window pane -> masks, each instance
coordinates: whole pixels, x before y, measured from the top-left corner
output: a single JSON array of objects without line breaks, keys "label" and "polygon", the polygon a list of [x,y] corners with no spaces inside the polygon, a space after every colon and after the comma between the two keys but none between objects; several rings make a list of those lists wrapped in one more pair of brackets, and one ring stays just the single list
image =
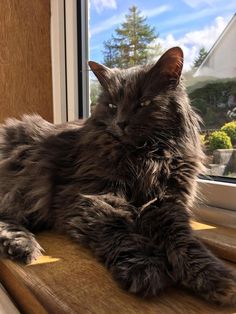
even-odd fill
[{"label": "window pane", "polygon": [[[90,5],[90,59],[107,65],[109,67],[120,67],[124,68],[157,60],[164,51],[174,46],[179,46],[183,49],[185,57],[184,70],[183,74],[188,94],[194,107],[202,118],[201,140],[207,155],[207,175],[236,178],[236,46],[236,2],[232,0],[205,0],[157,1],[153,0],[147,1],[91,0]],[[90,95],[92,109],[96,104],[100,86],[95,78],[91,73],[90,78]]]}]

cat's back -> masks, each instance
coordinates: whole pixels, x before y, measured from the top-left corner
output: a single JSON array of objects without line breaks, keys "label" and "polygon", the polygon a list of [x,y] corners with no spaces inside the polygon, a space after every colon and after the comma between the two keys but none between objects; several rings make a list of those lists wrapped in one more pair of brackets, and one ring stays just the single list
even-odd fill
[{"label": "cat's back", "polygon": [[19,219],[24,216],[31,221],[31,216],[33,215],[35,223],[47,221],[49,216],[51,200],[53,196],[55,174],[60,166],[65,164],[63,159],[67,160],[68,155],[66,151],[70,151],[71,146],[76,132],[71,131],[79,128],[75,122],[69,123],[62,125],[54,125],[37,116],[24,116],[22,120],[10,119],[0,126],[0,213],[8,211],[8,215],[17,215]]},{"label": "cat's back", "polygon": [[20,121],[14,118],[10,118],[5,121],[5,123],[0,126],[0,159],[4,159],[10,157],[11,154],[22,147],[30,146],[34,146],[41,141],[46,137],[55,132],[55,126],[42,118],[38,115],[24,115]]}]

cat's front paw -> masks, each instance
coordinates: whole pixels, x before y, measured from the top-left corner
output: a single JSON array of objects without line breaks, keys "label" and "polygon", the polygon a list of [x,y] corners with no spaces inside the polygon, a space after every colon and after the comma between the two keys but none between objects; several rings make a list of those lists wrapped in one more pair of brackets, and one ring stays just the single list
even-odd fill
[{"label": "cat's front paw", "polygon": [[36,240],[32,237],[16,237],[18,236],[14,237],[2,239],[2,248],[3,254],[7,256],[8,258],[22,262],[28,264],[35,260],[40,256],[41,256],[43,250]]},{"label": "cat's front paw", "polygon": [[220,304],[227,305],[236,305],[236,277],[235,280],[227,280],[225,284],[225,288],[223,292],[220,291],[220,292],[216,294],[216,302],[219,302]]},{"label": "cat's front paw", "polygon": [[211,260],[206,260],[202,261],[195,258],[195,262],[191,264],[191,267],[185,273],[186,279],[182,283],[185,287],[189,288],[201,297],[208,301],[219,305],[223,305],[227,306],[232,305],[236,305],[236,274],[229,269],[225,267],[223,263],[212,257]]},{"label": "cat's front paw", "polygon": [[164,264],[156,257],[141,257],[137,256],[137,258],[134,257],[125,259],[119,262],[114,266],[111,269],[113,276],[123,289],[127,290],[132,293],[147,297],[156,296],[162,292],[164,288],[171,285],[171,279],[165,275],[165,268]]},{"label": "cat's front paw", "polygon": [[206,300],[220,305],[227,305],[225,306],[232,305],[236,305],[236,276],[233,276],[233,274],[232,274],[232,278],[224,278],[224,277],[217,279],[219,280],[211,281],[211,279],[208,274],[208,283],[207,290],[202,295]]}]

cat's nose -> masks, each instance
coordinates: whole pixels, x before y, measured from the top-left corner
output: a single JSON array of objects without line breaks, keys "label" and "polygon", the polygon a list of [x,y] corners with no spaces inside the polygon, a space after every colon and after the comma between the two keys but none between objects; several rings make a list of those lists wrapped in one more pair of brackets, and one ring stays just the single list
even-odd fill
[{"label": "cat's nose", "polygon": [[127,122],[125,121],[120,121],[122,122],[117,122],[117,125],[121,128],[119,129],[124,130],[127,125]]}]

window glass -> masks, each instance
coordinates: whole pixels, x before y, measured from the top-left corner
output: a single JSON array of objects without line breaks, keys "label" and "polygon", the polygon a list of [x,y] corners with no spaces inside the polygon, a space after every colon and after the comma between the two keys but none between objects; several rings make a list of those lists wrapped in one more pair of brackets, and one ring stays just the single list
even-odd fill
[{"label": "window glass", "polygon": [[[200,115],[203,121],[201,132],[201,141],[207,155],[207,174],[213,176],[222,176],[230,178],[236,178],[236,42],[236,0],[185,0],[159,1],[151,0],[147,1],[139,0],[134,1],[110,0],[90,0],[90,59],[111,67],[120,67],[124,68],[157,60],[164,51],[174,46],[179,46],[184,50],[185,59],[183,76],[192,105]],[[96,103],[100,86],[91,73],[90,78],[90,96],[92,111]]]}]

